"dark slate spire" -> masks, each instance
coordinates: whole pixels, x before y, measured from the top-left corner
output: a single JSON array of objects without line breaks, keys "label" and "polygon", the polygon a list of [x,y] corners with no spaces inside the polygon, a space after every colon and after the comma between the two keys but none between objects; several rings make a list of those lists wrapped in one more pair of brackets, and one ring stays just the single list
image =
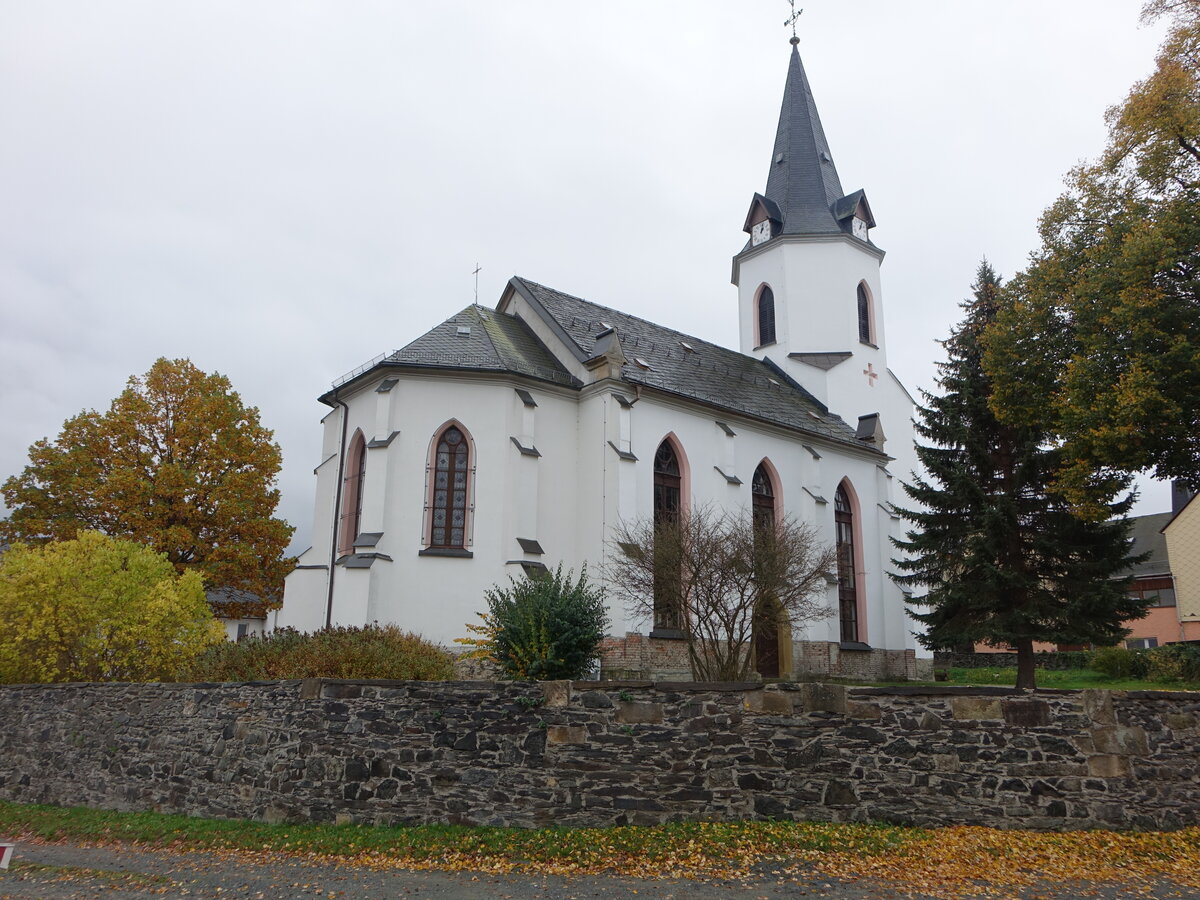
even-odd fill
[{"label": "dark slate spire", "polygon": [[797,47],[798,41],[794,40],[783,101],[765,194],[778,208],[782,216],[782,227],[777,234],[819,234],[842,233],[846,231],[834,217],[832,206],[844,196],[818,113],[812,93]]}]

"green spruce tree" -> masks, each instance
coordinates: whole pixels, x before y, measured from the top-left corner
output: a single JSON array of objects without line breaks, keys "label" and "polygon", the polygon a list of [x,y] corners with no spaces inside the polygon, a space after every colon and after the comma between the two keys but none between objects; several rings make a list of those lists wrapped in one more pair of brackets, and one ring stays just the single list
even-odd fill
[{"label": "green spruce tree", "polygon": [[[1116,500],[1117,490],[1094,499],[1109,511],[1105,519],[1088,521],[1073,514],[1069,502],[1050,490],[1062,453],[1033,425],[1000,423],[988,405],[993,387],[983,368],[981,339],[1004,303],[1000,280],[985,260],[979,267],[972,300],[964,302],[965,319],[944,343],[949,359],[939,364],[940,396],[926,392],[916,429],[928,443],[916,449],[927,474],[905,488],[915,505],[902,512],[914,527],[896,545],[907,554],[894,562],[903,571],[897,581],[928,592],[912,600],[914,618],[925,626],[922,643],[935,650],[979,642],[1016,647],[1018,658],[1018,688],[1035,688],[1033,642],[1114,644],[1127,633],[1121,622],[1144,615],[1146,604],[1127,595],[1128,580],[1117,576],[1133,562],[1126,514],[1133,497]],[[1129,480],[1113,486],[1125,494]]]}]

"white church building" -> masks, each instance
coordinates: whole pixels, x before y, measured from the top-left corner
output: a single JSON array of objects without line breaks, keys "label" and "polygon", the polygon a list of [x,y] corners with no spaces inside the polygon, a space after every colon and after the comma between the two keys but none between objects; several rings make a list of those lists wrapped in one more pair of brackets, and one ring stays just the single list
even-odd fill
[{"label": "white church building", "polygon": [[[785,624],[755,637],[756,667],[766,677],[813,673],[859,676],[915,676],[922,667],[902,591],[889,577],[893,538],[904,526],[891,504],[904,501],[901,484],[915,467],[911,397],[888,368],[879,266],[885,254],[869,239],[874,220],[864,192],[843,192],[795,41],[765,190],[754,195],[743,227],[750,238],[734,259],[740,350],[723,347],[520,277],[511,279],[494,309],[470,305],[401,350],[366,365],[319,398],[327,407],[313,523],[314,546],[301,555],[271,625],[311,630],[324,626],[393,623],[447,646],[477,620],[488,587],[558,563],[601,577],[616,525],[704,504],[748,510],[756,506],[812,524],[838,552],[838,570],[827,575],[828,618],[795,633]],[[671,623],[635,620],[615,607],[604,668],[623,677],[687,677],[686,653]]]}]

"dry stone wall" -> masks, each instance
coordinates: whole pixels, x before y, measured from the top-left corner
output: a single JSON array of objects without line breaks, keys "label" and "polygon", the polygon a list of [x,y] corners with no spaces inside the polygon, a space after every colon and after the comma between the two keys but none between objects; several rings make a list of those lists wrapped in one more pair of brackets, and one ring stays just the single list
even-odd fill
[{"label": "dry stone wall", "polygon": [[16,801],[281,821],[340,821],[377,824],[440,822],[523,826],[652,823],[678,819],[780,818],[1062,829],[1105,827],[1170,829],[1197,824],[1200,813],[1200,694],[1096,691],[1023,693],[1004,689],[860,688],[815,684],[769,686],[623,683],[498,684],[483,682],[416,683],[312,680],[253,684],[0,686],[0,798]]}]

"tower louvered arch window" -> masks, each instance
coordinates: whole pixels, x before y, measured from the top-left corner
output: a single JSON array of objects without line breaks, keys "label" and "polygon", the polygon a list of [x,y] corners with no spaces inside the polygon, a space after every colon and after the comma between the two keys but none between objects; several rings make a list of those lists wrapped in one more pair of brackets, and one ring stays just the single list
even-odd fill
[{"label": "tower louvered arch window", "polygon": [[758,346],[774,343],[776,339],[775,308],[773,292],[769,286],[764,285],[760,292],[757,307]]},{"label": "tower louvered arch window", "polygon": [[467,541],[467,513],[469,504],[470,452],[467,438],[457,426],[449,425],[438,437],[434,453],[433,480],[430,514],[430,548],[465,549]]},{"label": "tower louvered arch window", "polygon": [[866,343],[875,343],[872,321],[871,297],[866,285],[860,282],[857,289],[858,317],[860,341]]}]

